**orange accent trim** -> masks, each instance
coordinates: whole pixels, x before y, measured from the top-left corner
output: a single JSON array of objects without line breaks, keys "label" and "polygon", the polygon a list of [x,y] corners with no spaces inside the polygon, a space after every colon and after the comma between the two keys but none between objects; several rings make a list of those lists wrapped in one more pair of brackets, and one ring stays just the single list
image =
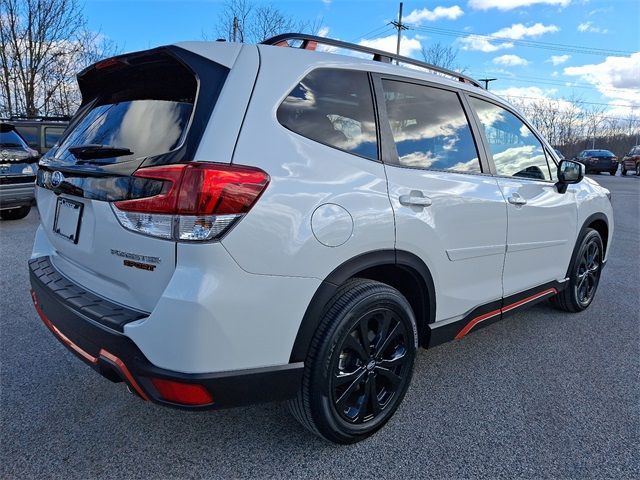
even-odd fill
[{"label": "orange accent trim", "polygon": [[139,385],[124,363],[117,357],[106,350],[102,348],[99,353],[100,356],[105,358],[116,364],[116,365],[120,370],[125,377],[127,381],[143,400],[148,401],[148,397]]},{"label": "orange accent trim", "polygon": [[104,349],[101,349],[97,358],[87,352],[77,345],[60,331],[48,318],[39,305],[35,291],[31,290],[32,299],[36,310],[43,322],[47,327],[59,340],[77,353],[88,362],[94,365],[98,363],[99,357],[103,357],[115,364],[118,368],[129,384],[138,394],[145,401],[150,400],[144,392],[126,366],[123,361],[116,356]]},{"label": "orange accent trim", "polygon": [[465,336],[474,326],[483,321],[501,314],[501,309],[498,309],[474,318],[456,335],[455,339],[459,339]]},{"label": "orange accent trim", "polygon": [[492,318],[499,314],[505,313],[537,299],[550,294],[557,294],[558,290],[555,288],[550,288],[546,290],[533,295],[509,305],[474,318],[466,325],[462,329],[455,337],[456,340],[462,338],[478,324],[490,318]]},{"label": "orange accent trim", "polygon": [[82,349],[67,337],[50,321],[39,305],[35,292],[31,289],[31,294],[35,308],[43,322],[52,333],[64,344],[73,350],[90,363],[95,365],[98,361],[98,359]]}]

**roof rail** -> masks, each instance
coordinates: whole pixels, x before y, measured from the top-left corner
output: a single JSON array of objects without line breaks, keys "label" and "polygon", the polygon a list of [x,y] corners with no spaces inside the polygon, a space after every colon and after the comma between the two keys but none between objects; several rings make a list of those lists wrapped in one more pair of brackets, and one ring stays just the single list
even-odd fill
[{"label": "roof rail", "polygon": [[11,121],[18,120],[25,120],[46,121],[69,121],[72,117],[65,115],[44,116],[34,115],[12,115],[7,119]]},{"label": "roof rail", "polygon": [[392,59],[398,62],[420,67],[430,71],[452,77],[461,82],[471,84],[479,88],[483,88],[478,82],[470,77],[454,71],[407,57],[351,43],[324,37],[301,33],[286,33],[263,40],[260,44],[276,46],[290,46],[288,42],[291,40],[299,40],[303,42],[299,48],[309,50],[315,50],[318,44],[332,46],[349,50],[373,55],[373,60],[385,63],[391,63]]}]

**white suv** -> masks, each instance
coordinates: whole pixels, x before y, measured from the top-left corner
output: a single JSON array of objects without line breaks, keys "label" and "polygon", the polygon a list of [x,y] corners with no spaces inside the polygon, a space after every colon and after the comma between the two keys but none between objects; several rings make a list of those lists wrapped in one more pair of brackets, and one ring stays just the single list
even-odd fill
[{"label": "white suv", "polygon": [[[613,224],[609,192],[584,176],[584,166],[571,160],[558,163],[554,150],[517,111],[467,77],[402,57],[328,39],[292,34],[254,45],[192,42],[107,59],[84,70],[78,78],[84,101],[61,140],[40,163],[37,198],[41,219],[29,265],[35,306],[47,327],[71,350],[111,381],[123,381],[141,398],[177,408],[210,409],[270,400],[289,400],[293,414],[309,430],[335,443],[359,441],[382,427],[398,407],[409,384],[417,348],[461,338],[521,307],[549,297],[558,307],[575,313],[592,303],[611,240]],[[353,50],[358,56],[337,55],[335,50]]]}]

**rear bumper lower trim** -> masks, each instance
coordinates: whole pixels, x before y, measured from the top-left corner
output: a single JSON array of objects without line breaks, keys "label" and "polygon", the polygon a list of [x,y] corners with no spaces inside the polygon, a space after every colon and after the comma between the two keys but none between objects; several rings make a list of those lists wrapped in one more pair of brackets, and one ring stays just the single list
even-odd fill
[{"label": "rear bumper lower trim", "polygon": [[[160,368],[150,363],[134,342],[125,335],[102,324],[87,316],[73,304],[52,290],[58,287],[57,283],[46,284],[36,272],[38,266],[37,259],[30,262],[30,273],[34,306],[42,321],[61,343],[100,374],[114,382],[124,381],[142,399],[177,408],[193,410],[215,409],[271,401],[280,401],[294,397],[301,385],[304,366],[303,362],[254,369],[211,373],[189,374]],[[181,405],[164,400],[154,387],[151,378],[166,379],[184,383],[201,385],[211,393],[214,402],[207,405]]]}]

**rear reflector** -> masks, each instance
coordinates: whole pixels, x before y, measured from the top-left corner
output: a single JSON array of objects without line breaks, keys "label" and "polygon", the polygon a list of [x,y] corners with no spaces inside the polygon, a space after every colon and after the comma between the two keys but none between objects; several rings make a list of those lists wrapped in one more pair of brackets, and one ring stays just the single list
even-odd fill
[{"label": "rear reflector", "polygon": [[170,380],[156,378],[152,378],[151,381],[161,397],[165,400],[174,403],[185,405],[207,405],[213,403],[213,399],[211,395],[202,385],[196,384],[190,384],[178,382]]},{"label": "rear reflector", "polygon": [[164,187],[159,194],[150,197],[114,202],[113,206],[114,212],[122,226],[136,232],[160,238],[188,241],[198,241],[215,240],[225,233],[231,226],[250,210],[267,186],[269,181],[269,176],[261,170],[249,167],[221,164],[197,162],[183,164],[179,164],[146,168],[138,170],[133,176],[164,181]]}]

